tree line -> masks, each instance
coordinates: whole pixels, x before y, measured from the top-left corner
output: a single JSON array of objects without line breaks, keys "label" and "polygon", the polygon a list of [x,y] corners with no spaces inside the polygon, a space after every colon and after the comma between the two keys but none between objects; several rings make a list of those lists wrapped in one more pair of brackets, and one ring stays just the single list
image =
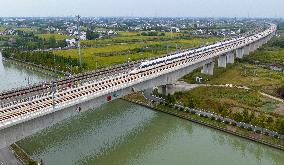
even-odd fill
[{"label": "tree line", "polygon": [[12,48],[6,48],[8,49],[4,49],[2,53],[4,58],[11,58],[19,60],[24,62],[28,62],[36,65],[45,66],[50,69],[52,70],[54,69],[63,71],[71,73],[77,73],[81,71],[86,68],[86,64],[84,62],[81,69],[80,67],[79,69],[79,63],[77,59],[74,59],[69,56],[68,58],[61,56],[56,55],[52,52],[44,51],[22,51],[18,49]]},{"label": "tree line", "polygon": [[19,49],[22,50],[28,50],[45,49],[54,48],[65,47],[67,46],[65,41],[63,40],[56,40],[54,36],[53,36],[48,39],[44,39],[37,36],[33,33],[29,33],[20,31],[18,32],[18,36],[11,40],[14,40],[14,42],[7,41],[5,45],[3,46],[6,46]]}]

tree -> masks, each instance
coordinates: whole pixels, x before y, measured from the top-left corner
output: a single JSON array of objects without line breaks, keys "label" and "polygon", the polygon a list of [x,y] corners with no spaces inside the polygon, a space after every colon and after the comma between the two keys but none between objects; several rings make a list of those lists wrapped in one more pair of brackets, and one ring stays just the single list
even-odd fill
[{"label": "tree", "polygon": [[177,103],[176,102],[176,98],[172,95],[168,94],[166,99],[168,103],[173,104]]},{"label": "tree", "polygon": [[239,112],[237,112],[233,114],[233,118],[234,120],[239,122],[243,121],[243,115]]},{"label": "tree", "polygon": [[272,117],[268,117],[267,119],[267,123],[271,123],[274,122],[273,118]]},{"label": "tree", "polygon": [[88,27],[86,34],[86,38],[89,40],[94,40],[98,38],[99,38],[100,34],[96,32],[94,32],[90,29]]},{"label": "tree", "polygon": [[56,40],[54,35],[53,35],[49,38],[48,43],[50,48],[56,48],[57,44]]},{"label": "tree", "polygon": [[281,86],[281,87],[277,89],[277,92],[279,96],[283,99],[284,99],[284,86]]},{"label": "tree", "polygon": [[264,113],[260,113],[260,115],[258,117],[258,125],[261,127],[265,127],[266,123],[266,115],[265,117]]},{"label": "tree", "polygon": [[256,112],[252,111],[249,116],[249,121],[254,121],[255,117],[255,113]]},{"label": "tree", "polygon": [[284,134],[284,119],[277,118],[279,119],[276,120],[275,127],[276,131],[282,134]]},{"label": "tree", "polygon": [[242,113],[243,118],[243,122],[249,123],[250,121],[249,114],[248,110],[245,109]]}]

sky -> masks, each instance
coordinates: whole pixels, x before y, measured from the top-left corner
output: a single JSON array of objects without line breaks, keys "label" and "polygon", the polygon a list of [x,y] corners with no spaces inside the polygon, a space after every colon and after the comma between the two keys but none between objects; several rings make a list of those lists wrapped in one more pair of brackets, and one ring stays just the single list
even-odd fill
[{"label": "sky", "polygon": [[8,17],[29,16],[33,17],[42,16],[73,16],[79,14],[86,17],[88,16],[97,17],[106,16],[104,17],[119,16],[129,16],[156,17],[160,17],[164,16],[169,17],[266,17],[264,18],[271,17],[284,18],[284,0],[0,0],[0,17]]}]

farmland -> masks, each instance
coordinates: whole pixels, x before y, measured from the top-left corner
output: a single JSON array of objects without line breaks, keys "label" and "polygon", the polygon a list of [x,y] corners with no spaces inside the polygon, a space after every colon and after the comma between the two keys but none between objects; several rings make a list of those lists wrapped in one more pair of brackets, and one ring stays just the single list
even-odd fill
[{"label": "farmland", "polygon": [[[171,38],[167,36],[140,36],[134,35],[130,36],[128,31],[123,34],[129,36],[117,36],[112,38],[106,39],[101,39],[89,41],[82,41],[82,45],[86,47],[82,49],[82,54],[84,62],[87,66],[88,70],[95,69],[96,63],[97,62],[98,67],[106,67],[110,65],[122,63],[126,62],[128,58],[131,60],[135,60],[153,57],[159,56],[164,54],[168,52],[176,51],[177,48],[180,49],[190,48],[216,41],[220,40],[220,38],[211,37],[209,38],[203,38],[183,39]],[[60,56],[69,57],[77,59],[78,57],[78,52],[74,48],[69,50],[62,50],[54,51],[55,54]]]},{"label": "farmland", "polygon": [[54,36],[55,40],[63,40],[70,37],[70,36],[63,35],[59,34],[53,34],[47,33],[49,34],[37,34],[36,36],[40,37],[40,38],[48,40],[49,39],[53,38]]}]

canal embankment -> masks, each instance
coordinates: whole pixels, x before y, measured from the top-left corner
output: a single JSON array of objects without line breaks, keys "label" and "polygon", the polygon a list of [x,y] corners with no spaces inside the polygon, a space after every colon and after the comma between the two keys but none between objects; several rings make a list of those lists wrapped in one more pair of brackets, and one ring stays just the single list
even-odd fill
[{"label": "canal embankment", "polygon": [[10,144],[9,148],[13,153],[18,160],[23,164],[25,165],[36,164],[37,162],[30,157],[24,150],[15,143],[11,145]]},{"label": "canal embankment", "polygon": [[216,120],[216,118],[209,118],[208,116],[204,115],[199,115],[195,113],[191,113],[183,108],[178,108],[178,106],[176,106],[169,104],[163,104],[154,101],[148,100],[144,97],[142,93],[136,93],[131,95],[130,95],[123,98],[123,99],[139,105],[144,106],[151,109],[181,118],[204,126],[224,132],[243,138],[259,143],[284,151],[284,140],[282,139],[276,138],[261,134],[250,129],[246,129],[245,127],[241,127],[241,128],[235,126],[235,125],[228,122],[224,122],[221,120]]}]

